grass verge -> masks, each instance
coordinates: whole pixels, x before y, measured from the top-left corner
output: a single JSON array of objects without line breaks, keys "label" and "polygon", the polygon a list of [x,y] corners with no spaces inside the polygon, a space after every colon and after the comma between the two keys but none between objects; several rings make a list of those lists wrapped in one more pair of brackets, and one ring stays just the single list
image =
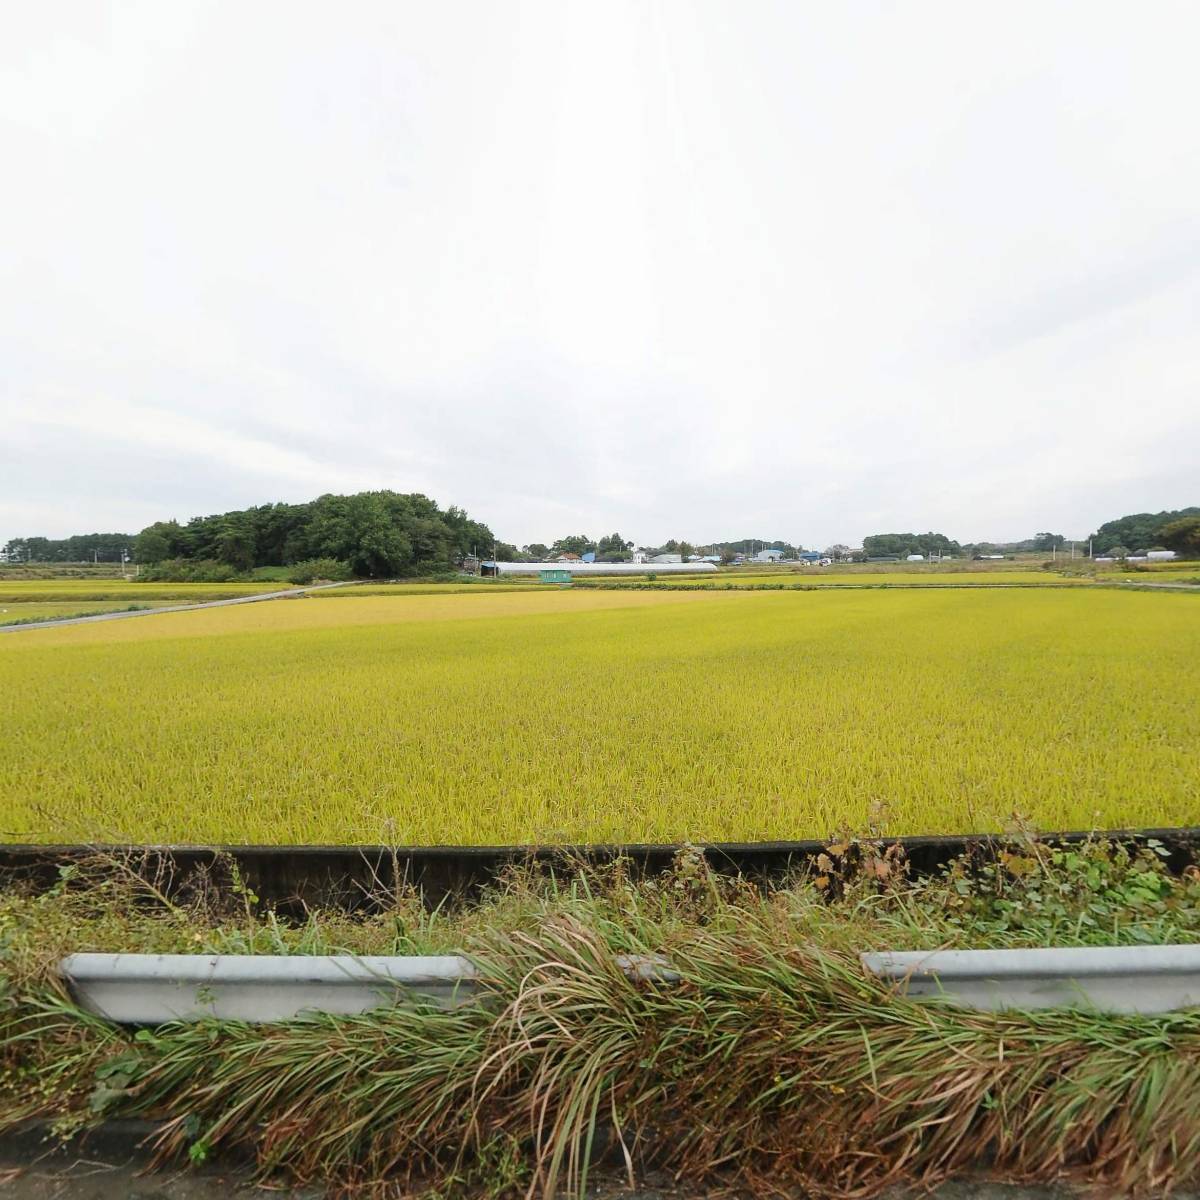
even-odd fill
[{"label": "grass verge", "polygon": [[[286,926],[243,887],[198,890],[185,903],[167,902],[150,882],[68,871],[50,894],[0,894],[0,1128],[30,1116],[54,1117],[64,1132],[108,1116],[166,1119],[157,1147],[164,1157],[201,1161],[222,1149],[251,1149],[266,1176],[330,1181],[348,1194],[477,1193],[581,1194],[599,1158],[623,1162],[631,1178],[654,1166],[693,1184],[720,1182],[763,1194],[799,1187],[817,1196],[869,1197],[892,1185],[925,1185],[983,1165],[1004,1179],[1043,1183],[1066,1180],[1131,1192],[1194,1184],[1200,1133],[1193,1106],[1200,1080],[1200,1010],[1143,1018],[1076,1010],[982,1013],[902,999],[858,967],[857,951],[885,947],[1117,944],[1200,940],[1200,885],[1193,870],[1171,877],[1152,848],[1133,854],[1101,842],[1059,852],[1024,838],[993,865],[956,864],[935,880],[908,881],[900,857],[880,844],[835,842],[815,872],[768,890],[710,874],[699,857],[684,853],[669,876],[636,881],[622,866],[577,873],[516,871],[477,904],[428,912],[416,896],[401,892],[368,919],[323,912]],[[75,1010],[51,971],[60,954],[75,949],[257,953],[418,953],[462,949],[478,962],[488,983],[485,1000],[450,1012],[412,1003],[353,1017],[322,1016],[271,1026],[211,1022],[126,1032]],[[682,979],[675,987],[629,979],[613,962],[619,953],[665,954]]]}]

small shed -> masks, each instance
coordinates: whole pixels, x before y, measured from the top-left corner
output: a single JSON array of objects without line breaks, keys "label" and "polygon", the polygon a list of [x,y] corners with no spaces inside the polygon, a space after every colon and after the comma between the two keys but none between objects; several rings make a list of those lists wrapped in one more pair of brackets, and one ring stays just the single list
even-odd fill
[{"label": "small shed", "polygon": [[541,583],[570,584],[572,580],[572,574],[570,570],[563,568],[546,568],[539,571],[539,579]]}]

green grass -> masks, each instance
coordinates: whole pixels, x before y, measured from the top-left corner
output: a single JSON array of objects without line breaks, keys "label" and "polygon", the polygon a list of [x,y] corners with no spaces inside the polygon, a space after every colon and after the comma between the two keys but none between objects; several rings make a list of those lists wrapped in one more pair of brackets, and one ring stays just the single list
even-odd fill
[{"label": "green grass", "polygon": [[1045,829],[1191,824],[1200,810],[1195,714],[1200,710],[1200,611],[1191,595],[1084,589],[1042,591],[567,592],[380,597],[335,604],[298,600],[22,634],[0,642],[0,721],[9,757],[23,766],[4,777],[1,834],[9,840],[478,843],[745,840],[820,836],[863,823],[874,801],[887,803],[897,833],[1001,829],[1014,809]]}]

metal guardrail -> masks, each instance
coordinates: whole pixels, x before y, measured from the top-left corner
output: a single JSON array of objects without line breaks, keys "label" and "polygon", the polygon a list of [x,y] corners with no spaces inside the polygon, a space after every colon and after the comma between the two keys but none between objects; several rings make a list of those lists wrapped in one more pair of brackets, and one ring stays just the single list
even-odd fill
[{"label": "metal guardrail", "polygon": [[175,955],[79,953],[64,958],[59,970],[81,1008],[118,1023],[152,1024],[209,1017],[256,1022],[284,1021],[308,1012],[355,1014],[415,996],[449,1008],[475,997],[477,976],[473,963],[461,956],[407,957]]},{"label": "metal guardrail", "polygon": [[[477,967],[465,956],[415,957],[167,955],[79,953],[65,957],[59,968],[81,1008],[118,1023],[150,1024],[210,1017],[256,1022],[284,1021],[315,1011],[350,1015],[416,997],[447,1008],[471,1001],[482,991]],[[1200,1004],[1200,945],[1150,947],[1068,948],[863,953],[863,969],[895,984],[898,994],[915,999],[937,999],[984,1010],[1080,1007],[1123,1013],[1161,1013]],[[615,962],[630,978],[672,986],[682,978],[664,957],[620,955]]]},{"label": "metal guardrail", "polygon": [[1043,948],[988,950],[953,950],[867,953],[860,957],[870,972],[895,983],[901,993],[912,998],[938,998],[983,1010],[1085,1007],[1120,1013],[1159,1013],[1200,1005],[1200,945]]}]

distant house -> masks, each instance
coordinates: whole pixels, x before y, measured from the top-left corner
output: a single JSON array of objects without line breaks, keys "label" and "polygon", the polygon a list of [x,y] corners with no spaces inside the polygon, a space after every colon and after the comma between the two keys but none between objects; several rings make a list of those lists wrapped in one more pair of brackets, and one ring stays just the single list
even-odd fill
[{"label": "distant house", "polygon": [[554,561],[559,562],[577,562],[582,561],[580,555],[572,552],[565,552],[555,557]]},{"label": "distant house", "polygon": [[783,551],[774,549],[763,549],[754,556],[754,561],[761,562],[775,563],[779,561],[783,558]]},{"label": "distant house", "polygon": [[632,552],[631,561],[635,564],[644,564],[647,560],[647,554],[643,551],[637,550]]},{"label": "distant house", "polygon": [[683,563],[683,558],[681,554],[677,553],[662,553],[653,556],[648,560],[652,563],[666,564],[679,563]]},{"label": "distant house", "polygon": [[808,563],[815,563],[823,561],[820,553],[816,552],[805,552],[801,551],[797,556],[799,560]]}]

